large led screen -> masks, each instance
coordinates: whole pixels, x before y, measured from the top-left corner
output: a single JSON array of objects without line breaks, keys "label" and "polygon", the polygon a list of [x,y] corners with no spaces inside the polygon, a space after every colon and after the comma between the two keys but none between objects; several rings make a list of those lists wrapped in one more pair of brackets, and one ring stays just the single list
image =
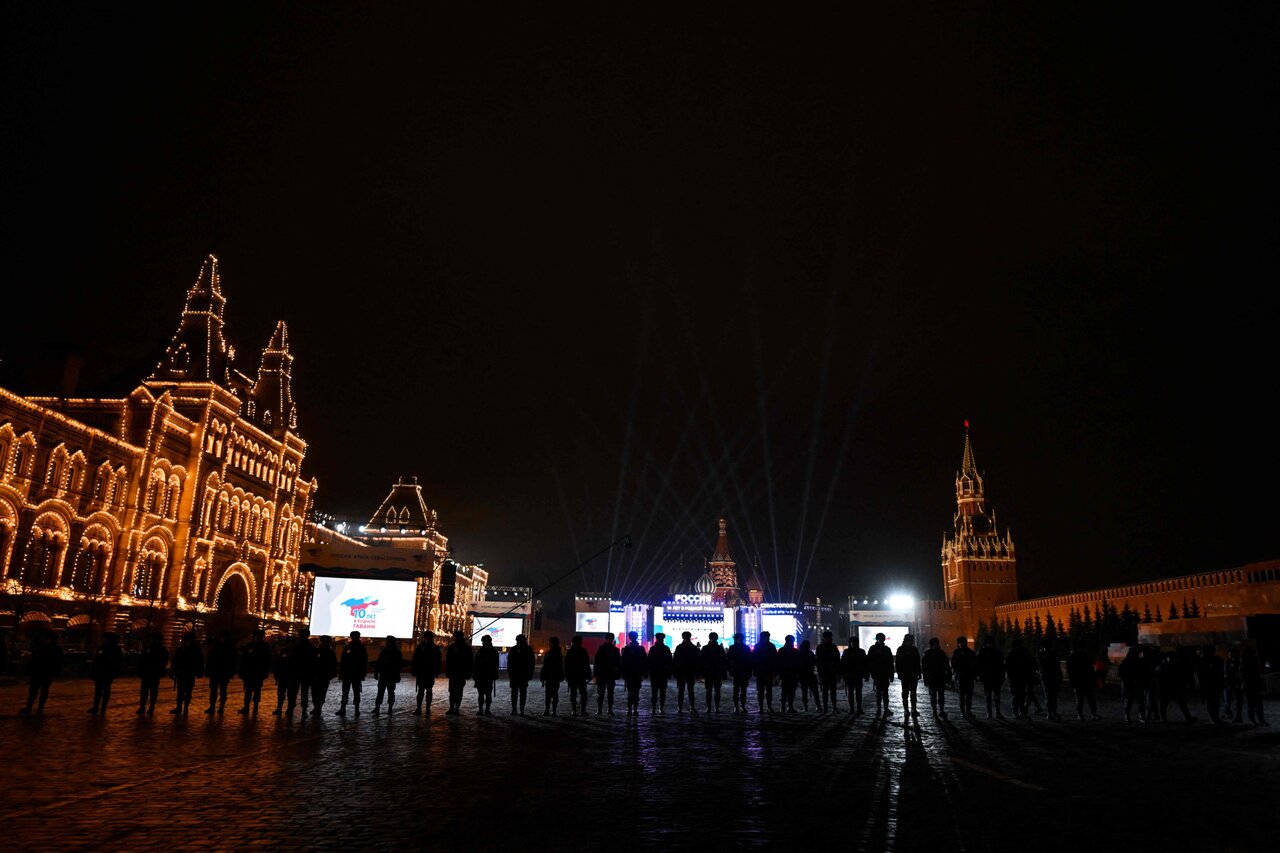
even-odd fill
[{"label": "large led screen", "polygon": [[610,631],[612,614],[601,612],[578,612],[576,616],[576,631],[580,633],[602,633]]},{"label": "large led screen", "polygon": [[491,617],[477,616],[473,618],[472,645],[481,646],[483,636],[491,636],[494,648],[511,647],[515,645],[515,637],[523,632],[523,618],[503,618],[495,619]]},{"label": "large led screen", "polygon": [[797,623],[793,614],[776,614],[764,613],[761,617],[761,631],[769,631],[771,643],[780,648],[783,644],[786,636],[790,635],[794,637],[797,633]]},{"label": "large led screen", "polygon": [[417,594],[417,582],[316,576],[313,588],[309,629],[312,635],[346,637],[354,630],[366,637],[379,638],[390,635],[400,638],[412,638]]},{"label": "large led screen", "polygon": [[691,633],[691,642],[702,647],[709,642],[709,633],[716,632],[720,643],[725,646],[732,640],[733,628],[733,609],[724,608],[722,621],[718,623],[703,619],[686,621],[681,619],[678,613],[674,611],[664,612],[663,606],[655,606],[654,611],[654,633],[661,632],[665,634],[666,645],[673,648],[682,641],[682,633],[687,630]]},{"label": "large led screen", "polygon": [[862,625],[857,628],[860,647],[865,650],[870,648],[875,642],[875,634],[884,633],[886,637],[885,643],[892,651],[896,652],[906,634],[911,633],[911,628],[907,626],[883,625]]}]

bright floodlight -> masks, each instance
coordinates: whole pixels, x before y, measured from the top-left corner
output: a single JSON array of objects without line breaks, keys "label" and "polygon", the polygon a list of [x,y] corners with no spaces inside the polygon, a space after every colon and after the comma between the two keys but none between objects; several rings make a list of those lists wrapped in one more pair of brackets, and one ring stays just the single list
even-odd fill
[{"label": "bright floodlight", "polygon": [[914,603],[913,599],[910,595],[900,594],[896,594],[888,597],[887,602],[890,608],[896,610],[912,610]]}]

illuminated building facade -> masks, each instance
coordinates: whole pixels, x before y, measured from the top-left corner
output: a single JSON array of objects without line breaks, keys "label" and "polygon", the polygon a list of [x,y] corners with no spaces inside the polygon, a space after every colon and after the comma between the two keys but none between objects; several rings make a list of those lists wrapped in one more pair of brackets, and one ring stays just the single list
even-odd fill
[{"label": "illuminated building facade", "polygon": [[983,479],[977,472],[967,425],[961,470],[957,473],[954,533],[944,538],[941,555],[945,600],[916,602],[915,624],[922,637],[938,636],[945,648],[953,648],[956,636],[975,637],[981,628],[1017,629],[1035,635],[1051,630],[1062,637],[1073,622],[1087,627],[1108,619],[1136,625],[1139,639],[1164,645],[1212,645],[1260,637],[1265,657],[1280,658],[1280,559],[1235,568],[1033,599],[1018,599],[1014,542],[1011,533],[997,530],[995,512],[987,512]]},{"label": "illuminated building facade", "polygon": [[41,626],[67,632],[72,646],[108,629],[126,635],[161,629],[170,639],[181,630],[245,632],[251,625],[282,631],[306,621],[310,593],[309,578],[298,573],[298,555],[316,484],[301,474],[307,446],[299,435],[291,387],[292,356],[284,323],[277,324],[253,377],[236,367],[234,349],[223,336],[224,300],[217,257],[209,255],[188,293],[177,330],[153,373],[123,399],[26,397],[0,390],[0,619],[19,628]]}]

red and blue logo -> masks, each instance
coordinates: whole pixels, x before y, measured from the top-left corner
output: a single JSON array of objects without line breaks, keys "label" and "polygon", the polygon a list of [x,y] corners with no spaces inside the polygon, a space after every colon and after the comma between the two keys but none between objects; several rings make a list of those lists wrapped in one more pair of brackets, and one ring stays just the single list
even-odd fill
[{"label": "red and blue logo", "polygon": [[350,608],[350,614],[352,618],[365,618],[367,614],[367,609],[379,605],[377,598],[365,597],[363,598],[350,598],[345,601],[341,602],[341,606],[346,606]]}]

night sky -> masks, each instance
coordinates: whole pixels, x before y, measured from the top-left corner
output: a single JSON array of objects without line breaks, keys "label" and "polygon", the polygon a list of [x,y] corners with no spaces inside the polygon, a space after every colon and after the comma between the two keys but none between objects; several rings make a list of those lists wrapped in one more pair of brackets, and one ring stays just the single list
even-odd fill
[{"label": "night sky", "polygon": [[635,539],[544,594],[552,602],[592,588],[631,598],[664,591],[682,562],[691,577],[712,551],[718,514],[726,511],[741,577],[757,554],[773,600],[906,591],[940,597],[939,547],[951,521],[966,418],[991,505],[1016,539],[1022,595],[1047,594],[1280,558],[1275,518],[1280,452],[1269,410],[1276,393],[1280,32],[1276,7],[1007,8],[1007,4],[935,4],[882,17],[839,17],[719,3],[675,14],[532,7],[457,17],[351,4],[194,13],[148,5],[7,3],[0,14],[4,324],[1,383],[18,392],[55,393],[60,360],[69,348],[85,357],[80,393],[124,392],[150,372],[175,328],[185,293],[209,250],[221,257],[228,337],[251,373],[277,319],[289,323],[300,424],[321,511],[366,519],[399,475],[417,475],[459,560],[486,563],[493,583],[544,585],[627,532]]}]

